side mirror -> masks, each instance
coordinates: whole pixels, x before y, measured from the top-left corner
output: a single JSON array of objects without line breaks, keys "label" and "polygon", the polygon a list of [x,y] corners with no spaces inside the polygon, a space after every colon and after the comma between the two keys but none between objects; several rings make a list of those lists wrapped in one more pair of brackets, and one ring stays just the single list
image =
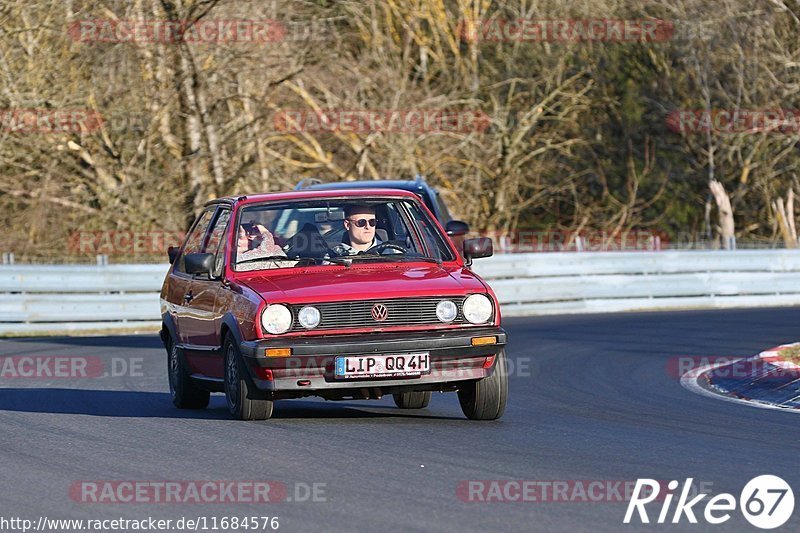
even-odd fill
[{"label": "side mirror", "polygon": [[214,265],[214,255],[209,253],[190,253],[185,256],[184,260],[186,272],[193,275],[198,274],[206,274],[210,275]]},{"label": "side mirror", "polygon": [[470,230],[469,225],[464,222],[456,220],[451,220],[446,224],[445,229],[448,236],[455,237],[466,235]]},{"label": "side mirror", "polygon": [[466,239],[463,244],[463,255],[468,264],[471,264],[472,259],[479,258],[489,257],[493,255],[493,243],[491,239],[486,237],[479,237],[481,238]]},{"label": "side mirror", "polygon": [[171,247],[168,247],[168,251],[169,262],[170,264],[174,264],[180,250],[180,247],[173,246],[169,246]]}]

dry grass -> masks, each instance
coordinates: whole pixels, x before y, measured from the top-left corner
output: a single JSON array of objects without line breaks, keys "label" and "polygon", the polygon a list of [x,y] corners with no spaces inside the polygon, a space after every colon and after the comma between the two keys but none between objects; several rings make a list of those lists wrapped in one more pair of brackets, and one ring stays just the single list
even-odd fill
[{"label": "dry grass", "polygon": [[800,365],[800,345],[796,345],[779,351],[778,355],[783,359]]}]

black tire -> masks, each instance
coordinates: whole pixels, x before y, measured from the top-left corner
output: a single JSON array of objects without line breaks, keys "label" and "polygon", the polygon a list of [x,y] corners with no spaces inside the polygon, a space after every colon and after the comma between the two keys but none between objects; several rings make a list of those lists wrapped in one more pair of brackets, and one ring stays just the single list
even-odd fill
[{"label": "black tire", "polygon": [[419,409],[426,408],[429,404],[432,395],[432,391],[422,391],[420,392],[405,392],[393,394],[394,402],[398,408],[405,409]]},{"label": "black tire", "polygon": [[273,401],[262,398],[264,394],[255,389],[248,378],[247,372],[235,341],[232,337],[228,336],[223,346],[225,374],[224,385],[226,399],[229,411],[235,419],[244,420],[265,420],[271,418],[273,411]]},{"label": "black tire", "polygon": [[174,406],[180,409],[202,409],[208,406],[210,398],[210,393],[198,387],[192,381],[183,365],[174,341],[170,338],[167,343],[167,357],[169,385],[171,398]]},{"label": "black tire", "polygon": [[495,365],[495,370],[491,376],[466,384],[458,390],[459,401],[464,415],[471,420],[495,420],[501,417],[506,407],[508,388],[507,364],[504,349],[497,354]]}]

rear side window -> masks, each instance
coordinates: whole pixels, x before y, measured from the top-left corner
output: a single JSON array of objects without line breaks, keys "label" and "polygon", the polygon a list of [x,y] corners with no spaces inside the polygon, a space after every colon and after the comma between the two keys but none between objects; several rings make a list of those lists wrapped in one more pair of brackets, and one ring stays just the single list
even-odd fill
[{"label": "rear side window", "polygon": [[184,259],[187,254],[200,252],[203,244],[203,240],[209,226],[213,214],[216,208],[212,207],[205,210],[196,222],[193,228],[187,238],[182,251],[181,256],[177,264],[176,270],[179,272],[186,272]]}]

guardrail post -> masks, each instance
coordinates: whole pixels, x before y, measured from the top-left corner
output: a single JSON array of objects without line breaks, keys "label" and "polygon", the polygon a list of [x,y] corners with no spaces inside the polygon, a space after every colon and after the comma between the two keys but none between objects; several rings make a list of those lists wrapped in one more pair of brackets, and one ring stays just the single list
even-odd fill
[{"label": "guardrail post", "polygon": [[8,253],[3,253],[3,264],[9,265],[15,263],[14,253]]},{"label": "guardrail post", "polygon": [[106,255],[97,255],[96,257],[97,265],[100,266],[107,266],[108,264],[108,256]]},{"label": "guardrail post", "polygon": [[661,249],[661,243],[660,236],[656,235],[651,235],[650,239],[651,241],[651,250],[654,251],[660,251]]}]

